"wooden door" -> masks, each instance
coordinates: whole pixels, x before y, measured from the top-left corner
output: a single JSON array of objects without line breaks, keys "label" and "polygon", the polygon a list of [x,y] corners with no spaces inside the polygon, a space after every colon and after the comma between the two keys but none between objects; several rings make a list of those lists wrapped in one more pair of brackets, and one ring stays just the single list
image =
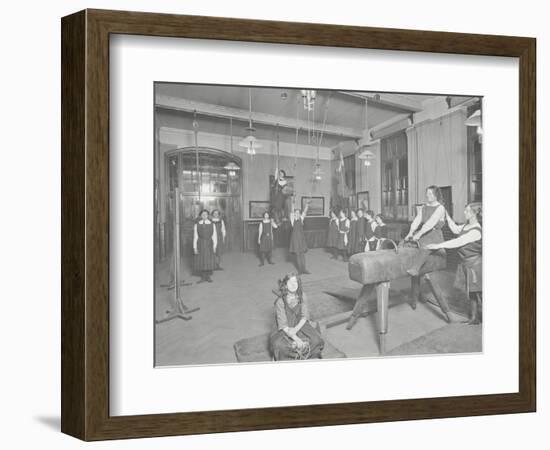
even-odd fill
[{"label": "wooden door", "polygon": [[[201,210],[206,209],[211,212],[216,209],[220,211],[226,226],[226,236],[225,247],[226,251],[241,251],[243,246],[241,184],[240,173],[227,171],[224,167],[228,162],[237,160],[226,153],[211,149],[199,149],[198,167],[195,150],[185,149],[171,153],[167,157],[168,177],[166,184],[169,193],[166,197],[167,224],[173,234],[173,189],[177,186],[180,190],[179,207],[181,254],[189,256],[192,252],[193,228]],[[169,233],[167,242],[170,249],[173,244],[173,236]],[[201,188],[199,193],[199,182]]]}]

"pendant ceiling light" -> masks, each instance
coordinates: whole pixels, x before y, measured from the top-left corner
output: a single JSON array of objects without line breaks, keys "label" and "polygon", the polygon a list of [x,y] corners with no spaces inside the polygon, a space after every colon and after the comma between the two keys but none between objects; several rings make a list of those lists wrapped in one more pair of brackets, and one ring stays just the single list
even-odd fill
[{"label": "pendant ceiling light", "polygon": [[307,118],[308,144],[315,144],[315,116],[316,94],[316,90],[300,90],[303,102],[303,106],[307,113]]},{"label": "pendant ceiling light", "polygon": [[[240,170],[240,168],[236,163],[231,161],[227,163],[224,167],[224,169],[228,171],[230,177],[232,177],[236,176],[236,172]],[[230,153],[233,154],[233,133],[232,122],[232,118],[230,118]]]},{"label": "pendant ceiling light", "polygon": [[317,146],[317,152],[316,159],[313,172],[312,177],[313,182],[317,182],[322,180],[324,173],[321,168],[320,157],[320,147],[322,143],[326,126],[328,115],[329,105],[331,96],[330,94],[324,106],[324,114],[322,128],[318,135],[314,135],[315,142]]},{"label": "pendant ceiling light", "polygon": [[369,131],[368,124],[368,101],[369,100],[365,99],[365,120],[364,122],[365,126],[365,130],[361,139],[357,142],[357,146],[358,158],[364,161],[364,166],[370,166],[372,161],[376,156],[371,150],[372,147],[378,144],[381,140],[372,140],[371,135]]},{"label": "pendant ceiling light", "polygon": [[364,166],[369,166],[371,165],[371,161],[376,157],[374,153],[367,148],[363,149],[358,155],[359,159],[364,161]]},{"label": "pendant ceiling light", "polygon": [[475,112],[466,119],[465,124],[466,126],[475,127],[480,140],[483,133],[481,118],[481,111],[482,110],[478,109]]},{"label": "pendant ceiling light", "polygon": [[238,145],[246,149],[248,154],[252,155],[256,154],[256,149],[263,147],[254,136],[253,133],[257,130],[253,127],[252,118],[252,105],[251,92],[251,88],[249,88],[249,125],[247,129],[248,134]]},{"label": "pendant ceiling light", "polygon": [[322,176],[324,173],[321,168],[321,165],[318,161],[315,165],[315,167],[313,173],[313,181],[320,181],[322,180]]}]

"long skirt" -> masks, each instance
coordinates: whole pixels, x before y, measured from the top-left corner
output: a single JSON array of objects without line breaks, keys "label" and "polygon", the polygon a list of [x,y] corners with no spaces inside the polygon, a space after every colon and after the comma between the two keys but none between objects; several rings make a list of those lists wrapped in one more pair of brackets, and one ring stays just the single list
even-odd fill
[{"label": "long skirt", "polygon": [[482,257],[480,256],[464,260],[458,265],[455,278],[454,287],[465,291],[468,295],[471,293],[482,292]]},{"label": "long skirt", "polygon": [[338,239],[338,230],[337,225],[333,225],[331,221],[331,224],[329,224],[329,228],[327,238],[326,247],[333,248],[331,247],[336,247]]},{"label": "long skirt", "polygon": [[270,339],[270,350],[275,360],[288,360],[311,359],[320,358],[324,345],[324,340],[316,329],[315,330],[309,321],[305,323],[297,334],[299,338],[309,343],[309,350],[304,353],[299,352],[293,345],[291,338],[282,330],[278,330],[271,334]]},{"label": "long skirt", "polygon": [[348,248],[348,242],[347,237],[345,234],[341,233],[339,233],[336,248],[339,250],[347,250]]},{"label": "long skirt", "polygon": [[260,239],[260,243],[259,248],[260,252],[268,252],[272,251],[274,246],[273,243],[273,239],[271,235],[269,235],[263,234]]},{"label": "long skirt", "polygon": [[198,239],[197,245],[197,249],[198,253],[195,255],[194,264],[194,269],[197,271],[213,271],[216,267],[216,263],[215,254],[213,250],[213,243],[211,239]]},{"label": "long skirt", "polygon": [[306,240],[305,235],[302,228],[296,228],[296,225],[291,233],[289,251],[291,253],[306,253],[308,249]]}]

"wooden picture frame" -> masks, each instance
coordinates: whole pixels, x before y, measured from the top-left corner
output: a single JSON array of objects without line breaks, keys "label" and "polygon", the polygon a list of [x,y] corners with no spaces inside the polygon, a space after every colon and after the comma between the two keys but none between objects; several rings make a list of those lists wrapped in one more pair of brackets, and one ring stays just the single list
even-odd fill
[{"label": "wooden picture frame", "polygon": [[309,200],[311,201],[310,205],[308,209],[307,216],[325,216],[325,198],[322,196],[301,196],[301,210],[304,211],[306,205],[306,201]]},{"label": "wooden picture frame", "polygon": [[271,203],[268,201],[249,201],[249,219],[262,219],[265,211],[269,212]]},{"label": "wooden picture frame", "polygon": [[[62,45],[62,315],[62,396],[61,427],[63,432],[85,440],[99,440],[300,427],[525,412],[535,411],[536,405],[536,136],[535,80],[536,72],[536,40],[532,38],[298,23],[99,10],[85,10],[63,18],[61,23]],[[519,387],[517,392],[497,394],[312,405],[219,411],[208,411],[130,416],[109,416],[109,36],[121,34],[322,46],[515,57],[519,59],[519,160],[520,172],[519,205],[521,246],[519,252]]]}]

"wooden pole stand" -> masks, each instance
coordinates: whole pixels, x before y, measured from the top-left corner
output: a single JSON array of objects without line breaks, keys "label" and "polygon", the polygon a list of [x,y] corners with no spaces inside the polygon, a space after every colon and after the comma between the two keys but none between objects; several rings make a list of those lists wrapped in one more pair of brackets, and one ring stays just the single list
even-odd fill
[{"label": "wooden pole stand", "polygon": [[174,289],[174,309],[167,311],[166,316],[156,320],[156,324],[167,322],[173,319],[181,319],[187,321],[192,319],[191,313],[198,311],[200,307],[192,308],[187,307],[182,299],[180,290],[181,286],[186,286],[191,284],[189,283],[185,283],[184,280],[180,280],[180,231],[179,210],[179,206],[178,202],[179,198],[179,188],[175,188],[174,197],[174,220],[175,224],[174,229],[174,252],[174,277],[173,284],[166,287],[169,289]]}]

